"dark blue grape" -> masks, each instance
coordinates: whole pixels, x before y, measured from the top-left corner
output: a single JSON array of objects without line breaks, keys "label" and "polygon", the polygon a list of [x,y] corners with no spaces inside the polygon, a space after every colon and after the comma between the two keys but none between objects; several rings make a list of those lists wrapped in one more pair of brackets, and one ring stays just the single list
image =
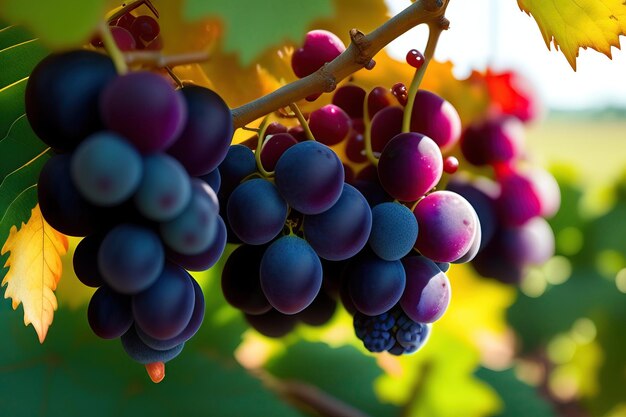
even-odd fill
[{"label": "dark blue grape", "polygon": [[245,178],[255,172],[257,168],[254,153],[248,147],[241,145],[234,145],[229,147],[226,157],[219,166],[219,170],[221,178],[220,195],[220,201],[227,201],[232,192],[241,182]]},{"label": "dark blue grape", "polygon": [[307,241],[321,258],[334,261],[344,260],[353,257],[366,245],[372,225],[372,212],[366,200],[360,192],[351,185],[344,184],[340,198],[333,206],[324,212],[316,215],[305,216],[304,223],[304,234]]},{"label": "dark blue grape", "polygon": [[125,334],[121,336],[121,343],[126,353],[134,360],[142,364],[148,364],[158,362],[167,362],[173,359],[181,353],[184,346],[184,342],[171,349],[162,351],[153,349],[147,346],[139,337],[136,332],[134,327],[131,327]]},{"label": "dark blue grape", "polygon": [[366,251],[350,262],[345,272],[351,298],[357,310],[364,314],[371,316],[379,315],[392,308],[400,299],[403,294],[406,283],[406,275],[402,263],[398,261],[385,261]]},{"label": "dark blue grape", "polygon": [[98,267],[98,252],[105,235],[101,233],[86,236],[81,240],[76,247],[73,257],[73,266],[75,274],[84,285],[91,287],[101,287],[104,283],[104,279]]},{"label": "dark blue grape", "polygon": [[278,338],[286,335],[294,329],[298,321],[296,316],[283,314],[271,308],[270,310],[262,314],[257,315],[247,314],[244,315],[248,324],[258,332],[265,336],[273,338]]},{"label": "dark blue grape", "polygon": [[448,271],[450,267],[450,263],[444,262],[435,262],[435,263],[439,268],[444,273]]},{"label": "dark blue grape", "polygon": [[71,167],[71,174],[75,185],[85,199],[94,204],[107,207],[117,205],[128,199],[137,189],[141,180],[143,168],[141,156],[133,146],[115,133],[105,131],[93,134],[80,144],[72,156]]},{"label": "dark blue grape", "polygon": [[343,189],[344,175],[343,165],[337,155],[329,147],[314,141],[305,141],[292,146],[285,151],[276,164],[275,173],[276,186],[289,205],[300,212],[309,215],[318,214],[327,210],[335,204],[339,198]]},{"label": "dark blue grape", "polygon": [[121,336],[128,331],[133,322],[133,318],[131,308],[131,297],[118,293],[105,286],[96,290],[91,299],[88,308],[88,321],[91,328],[96,335],[105,339],[113,339]]},{"label": "dark blue grape", "polygon": [[418,234],[418,224],[411,210],[406,206],[396,203],[383,203],[376,206],[372,209],[372,229],[369,239],[369,246],[377,256],[385,260],[390,261],[399,260],[410,252],[415,244]]},{"label": "dark blue grape", "polygon": [[173,338],[166,340],[155,339],[144,332],[139,326],[135,326],[135,329],[140,339],[148,346],[153,349],[161,351],[174,348],[178,345],[185,342],[193,337],[199,329],[203,321],[205,309],[205,302],[202,290],[194,278],[190,278],[194,288],[194,305],[191,319],[183,331]]},{"label": "dark blue grape", "polygon": [[187,106],[187,121],[182,132],[176,141],[166,152],[178,159],[185,167],[190,175],[195,176],[204,175],[214,170],[225,158],[230,145],[233,133],[233,122],[230,109],[219,95],[210,89],[198,86],[185,86],[181,91]]},{"label": "dark blue grape", "polygon": [[205,175],[198,177],[207,183],[217,194],[219,194],[221,183],[221,176],[220,172],[218,168],[217,168]]},{"label": "dark blue grape", "polygon": [[154,154],[144,157],[143,162],[144,169],[142,178],[134,198],[134,202],[139,212],[148,219],[156,221],[169,221],[176,217],[185,209],[191,198],[191,184],[188,176],[184,168],[177,160],[164,154]]},{"label": "dark blue grape", "polygon": [[98,252],[98,267],[106,283],[115,290],[124,294],[135,294],[146,289],[154,284],[163,269],[164,259],[164,249],[157,234],[149,229],[131,224],[121,224],[112,229],[105,237]]},{"label": "dark blue grape", "polygon": [[187,255],[197,255],[208,249],[214,240],[217,233],[217,218],[219,211],[219,207],[216,194],[205,182],[199,179],[193,179],[191,200],[185,209],[175,219],[160,224],[160,234],[165,244],[171,249],[179,253]]},{"label": "dark blue grape", "polygon": [[146,335],[159,340],[166,340],[171,339],[180,334],[189,324],[194,309],[195,293],[191,277],[184,269],[172,264],[166,264],[161,274],[155,283],[146,290],[133,296],[132,309],[136,324]]},{"label": "dark blue grape", "polygon": [[241,184],[233,191],[228,200],[227,209],[228,221],[233,232],[246,244],[257,245],[268,243],[278,235],[282,230],[288,214],[288,206],[272,183],[263,179],[251,179]]},{"label": "dark blue grape", "polygon": [[80,49],[75,51],[54,53],[43,59],[33,70],[28,80],[25,93],[25,111],[30,124],[34,131],[45,143],[58,150],[67,151],[72,150],[87,136],[103,128],[103,124],[99,112],[99,97],[104,87],[118,75],[110,58],[100,53]]},{"label": "dark blue grape", "polygon": [[319,292],[322,282],[322,267],[319,258],[309,244],[304,240],[295,236],[284,236],[272,243],[266,250],[261,261],[260,270],[260,280],[263,291],[271,305],[280,312],[286,314],[294,314],[301,311],[311,304]]},{"label": "dark blue grape", "polygon": [[227,233],[225,224],[221,216],[217,216],[217,232],[215,237],[209,248],[199,254],[193,255],[184,255],[168,249],[166,251],[166,256],[169,260],[190,271],[205,271],[214,265],[220,258],[224,251],[226,244],[226,235]]},{"label": "dark blue grape", "polygon": [[354,316],[353,322],[356,336],[364,343],[365,348],[371,352],[383,352],[392,348],[396,341],[394,337],[393,331],[396,321],[394,315],[389,312],[385,312],[379,315],[374,316],[370,316],[357,312]]},{"label": "dark blue grape", "polygon": [[242,245],[233,251],[227,260],[222,271],[221,284],[223,295],[227,302],[234,307],[241,310],[245,313],[255,315],[266,313],[272,308],[261,288],[260,276],[259,275],[261,260],[265,251],[265,246],[256,246]]},{"label": "dark blue grape", "polygon": [[420,349],[427,341],[430,335],[431,325],[412,321],[403,311],[398,317],[396,323],[395,338],[397,342],[403,349],[402,354],[408,354],[413,353]]},{"label": "dark blue grape", "polygon": [[40,172],[37,189],[39,205],[43,216],[50,225],[61,233],[72,236],[85,236],[92,233],[97,229],[98,223],[101,219],[101,214],[99,209],[84,199],[74,185],[70,174],[71,159],[70,155],[56,155],[47,161]]},{"label": "dark blue grape", "polygon": [[311,304],[301,312],[294,315],[300,321],[311,326],[322,326],[332,319],[337,307],[337,302],[322,289]]}]

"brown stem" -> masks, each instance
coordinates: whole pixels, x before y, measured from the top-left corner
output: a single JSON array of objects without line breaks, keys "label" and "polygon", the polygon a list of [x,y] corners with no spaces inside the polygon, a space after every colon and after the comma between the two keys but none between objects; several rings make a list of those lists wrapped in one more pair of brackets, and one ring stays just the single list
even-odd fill
[{"label": "brown stem", "polygon": [[345,51],[332,61],[326,64],[313,74],[288,84],[269,94],[237,108],[232,109],[235,128],[239,128],[263,116],[311,95],[326,92],[332,92],[340,81],[362,68],[372,69],[375,63],[372,58],[383,48],[392,41],[412,28],[420,24],[440,21],[450,0],[416,0],[414,3],[373,31],[366,35],[356,29],[350,30],[351,43]]}]

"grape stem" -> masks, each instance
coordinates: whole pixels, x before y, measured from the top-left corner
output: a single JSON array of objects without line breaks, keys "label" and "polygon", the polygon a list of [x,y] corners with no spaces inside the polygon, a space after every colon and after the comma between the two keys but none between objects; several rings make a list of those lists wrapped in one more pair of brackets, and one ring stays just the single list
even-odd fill
[{"label": "grape stem", "polygon": [[364,124],[364,142],[365,152],[366,156],[369,161],[374,167],[378,167],[379,160],[373,152],[371,140],[371,120],[369,114],[369,99],[371,91],[366,95],[364,102],[363,120]]},{"label": "grape stem", "polygon": [[433,50],[439,33],[443,30],[441,22],[448,4],[450,0],[417,0],[401,12],[367,35],[356,29],[350,30],[351,43],[345,51],[332,61],[327,63],[314,73],[308,76],[288,84],[265,96],[239,107],[232,109],[235,128],[239,128],[263,116],[304,98],[308,96],[325,92],[332,92],[340,81],[362,68],[371,69],[376,65],[372,58],[383,48],[392,41],[415,26],[425,23],[430,25],[431,31],[429,38],[429,44]]},{"label": "grape stem", "polygon": [[440,16],[440,18],[436,21],[428,23],[429,29],[429,35],[426,48],[424,55],[425,60],[422,66],[416,70],[408,92],[407,102],[403,113],[402,132],[405,133],[410,132],[410,124],[416,95],[429,63],[433,58],[436,46],[442,31],[447,30],[450,22],[444,16]]},{"label": "grape stem", "polygon": [[315,141],[314,135],[313,134],[305,118],[296,103],[290,103],[289,106],[291,110],[292,110],[299,122],[302,127],[307,139]]}]

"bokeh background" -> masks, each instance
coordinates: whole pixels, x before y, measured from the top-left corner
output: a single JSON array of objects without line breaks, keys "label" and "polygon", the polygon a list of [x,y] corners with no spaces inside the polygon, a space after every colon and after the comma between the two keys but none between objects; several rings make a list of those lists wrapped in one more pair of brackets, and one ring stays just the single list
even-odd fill
[{"label": "bokeh background", "polygon": [[[205,292],[207,311],[201,331],[185,346],[184,353],[167,365],[165,381],[152,385],[143,367],[129,360],[118,341],[100,341],[89,329],[85,313],[91,290],[82,287],[72,272],[71,253],[77,241],[72,239],[58,291],[59,307],[45,343],[40,346],[31,327],[24,327],[20,310],[13,312],[9,299],[0,302],[0,415],[10,417],[33,416],[138,416],[306,416],[310,415],[451,417],[508,416],[626,417],[626,197],[626,54],[616,50],[613,61],[591,50],[582,52],[574,73],[561,54],[547,49],[533,19],[520,12],[514,0],[477,0],[471,3],[453,0],[448,13],[453,25],[443,38],[424,85],[447,97],[470,120],[484,103],[483,91],[463,79],[487,71],[512,71],[527,80],[543,110],[526,128],[527,159],[548,168],[558,180],[562,195],[561,210],[550,222],[556,237],[556,255],[543,266],[530,268],[519,288],[477,275],[470,266],[453,266],[450,273],[453,295],[449,310],[435,326],[431,341],[417,354],[401,358],[367,353],[353,334],[350,316],[341,308],[322,329],[300,325],[288,336],[272,341],[249,329],[241,315],[223,301],[218,278],[223,261],[207,272],[196,275]],[[160,12],[167,53],[211,45],[215,58],[199,67],[180,68],[180,74],[216,88],[231,106],[239,105],[293,79],[285,62],[297,38],[244,59],[222,45],[220,35],[229,28],[221,16],[187,23],[180,13],[180,2],[154,1]],[[367,32],[409,3],[398,1],[335,1],[322,17],[308,19],[307,28],[328,28],[343,37],[353,25]],[[400,61],[408,49],[424,45],[425,35],[421,28],[395,41],[370,74],[355,74],[355,81],[369,87],[410,81],[410,70]],[[271,19],[272,11],[255,19]]]}]

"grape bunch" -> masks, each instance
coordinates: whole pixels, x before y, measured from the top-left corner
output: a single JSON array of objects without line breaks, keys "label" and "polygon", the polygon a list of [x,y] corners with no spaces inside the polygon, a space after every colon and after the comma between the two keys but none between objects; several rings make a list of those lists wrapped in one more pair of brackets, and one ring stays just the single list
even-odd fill
[{"label": "grape bunch", "polygon": [[[146,50],[157,51],[163,49],[163,42],[160,33],[160,27],[157,21],[154,17],[147,15],[141,15],[135,16],[132,12],[132,8],[127,8],[124,14],[108,22],[111,34],[118,48],[122,51]],[[98,48],[104,47],[102,40],[98,35],[91,40],[91,45]]]},{"label": "grape bunch", "polygon": [[[420,91],[417,95],[409,132],[402,132],[403,108],[390,89],[378,87],[368,93],[356,85],[348,84],[337,89],[330,104],[310,112],[306,126],[288,128],[279,122],[269,124],[247,143],[232,146],[219,168],[222,183],[219,191],[229,242],[242,243],[227,260],[222,276],[222,289],[227,302],[242,311],[251,326],[265,335],[279,337],[291,331],[297,323],[322,324],[331,318],[338,301],[353,315],[356,334],[370,352],[388,351],[393,354],[413,353],[426,342],[431,325],[443,315],[450,301],[450,283],[445,273],[451,263],[467,262],[476,255],[481,242],[481,228],[478,216],[470,203],[456,192],[435,190],[444,172],[443,153],[456,144],[461,131],[459,115],[450,103],[430,92]],[[307,76],[341,52],[334,35],[324,31],[308,33],[304,46],[293,54],[292,66],[297,76]],[[376,161],[371,161],[366,154],[364,135],[370,134]],[[256,151],[246,147],[257,142]]]},{"label": "grape bunch", "polygon": [[52,227],[67,235],[84,237],[77,246],[73,260],[76,275],[85,285],[97,288],[88,306],[88,322],[95,334],[106,339],[120,338],[124,349],[132,359],[144,364],[169,361],[180,353],[185,342],[195,334],[203,320],[205,304],[201,288],[186,270],[206,270],[219,259],[225,247],[226,232],[215,191],[202,177],[211,174],[226,156],[233,132],[231,111],[217,94],[206,88],[191,85],[176,91],[162,75],[147,71],[137,71],[118,76],[111,59],[95,51],[77,50],[49,55],[36,66],[29,79],[25,93],[26,115],[35,133],[52,148],[53,154],[41,171],[38,183],[38,199],[43,216]]},{"label": "grape bunch", "polygon": [[472,264],[477,272],[483,276],[492,277],[506,283],[519,284],[527,267],[544,263],[554,254],[555,244],[554,234],[546,220],[557,212],[560,205],[560,194],[557,182],[551,174],[541,168],[533,166],[524,160],[524,133],[522,121],[513,115],[495,114],[482,121],[471,124],[464,130],[460,143],[463,156],[471,165],[492,167],[496,181],[484,176],[474,178],[458,175],[449,182],[447,188],[464,196],[475,207],[483,228],[483,237],[479,252]]}]

